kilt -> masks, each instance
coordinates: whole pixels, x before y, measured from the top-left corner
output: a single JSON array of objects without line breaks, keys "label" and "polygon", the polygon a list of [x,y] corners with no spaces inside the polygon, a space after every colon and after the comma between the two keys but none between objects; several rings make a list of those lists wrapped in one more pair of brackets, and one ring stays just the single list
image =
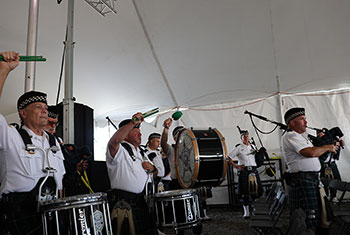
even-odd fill
[{"label": "kilt", "polygon": [[306,216],[306,224],[308,228],[315,227],[319,227],[321,219],[320,218],[321,210],[319,187],[319,179],[312,179],[292,178],[289,187],[288,185],[288,190],[290,209],[290,214],[296,209],[301,208],[305,212]]},{"label": "kilt", "polygon": [[25,234],[42,235],[43,233],[41,217],[40,213],[37,212],[37,202],[32,192],[20,192],[16,193],[2,194],[0,216],[4,218],[3,225],[1,222],[0,234],[7,234],[8,231],[13,235],[21,235]]},{"label": "kilt", "polygon": [[249,195],[248,182],[248,180],[249,174],[253,173],[256,175],[258,187],[258,195],[251,195],[252,197],[257,198],[261,196],[263,192],[263,190],[259,174],[256,167],[245,167],[244,169],[239,171],[238,174],[238,193],[240,196],[245,195]]},{"label": "kilt", "polygon": [[[108,194],[109,200],[110,211],[112,211],[114,206],[118,201],[123,200],[129,204],[131,208],[135,229],[136,234],[158,235],[156,228],[153,216],[149,212],[146,202],[144,199],[144,193],[138,194],[127,192],[122,190],[118,190],[114,189]],[[129,234],[129,227],[124,224],[122,230],[122,234]],[[115,235],[116,224],[112,222],[112,227]]]}]

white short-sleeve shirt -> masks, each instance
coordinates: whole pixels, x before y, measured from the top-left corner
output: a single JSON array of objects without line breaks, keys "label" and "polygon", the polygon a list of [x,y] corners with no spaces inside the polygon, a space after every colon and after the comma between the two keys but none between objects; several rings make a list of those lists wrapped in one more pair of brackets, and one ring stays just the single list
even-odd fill
[{"label": "white short-sleeve shirt", "polygon": [[149,155],[149,154],[154,152],[156,154],[156,158],[155,156],[152,161],[158,172],[157,175],[159,177],[163,177],[165,172],[165,170],[164,165],[162,160],[162,156],[159,150],[151,150],[148,146],[146,149],[146,154]]},{"label": "white short-sleeve shirt", "polygon": [[237,146],[230,152],[228,156],[233,160],[238,159],[238,165],[251,166],[257,166],[255,160],[255,152],[251,145],[246,145],[242,143]]},{"label": "white short-sleeve shirt", "polygon": [[106,159],[106,163],[109,177],[111,184],[111,188],[114,189],[124,190],[125,191],[138,194],[142,192],[145,187],[146,182],[150,180],[142,165],[143,158],[139,148],[136,148],[128,142],[124,142],[131,146],[133,153],[135,161],[133,159],[125,148],[120,144],[117,152],[113,159],[111,155],[107,146]]},{"label": "white short-sleeve shirt", "polygon": [[283,135],[281,140],[282,146],[282,155],[287,166],[287,172],[293,173],[303,171],[303,172],[308,171],[320,171],[321,167],[320,162],[318,158],[314,158],[306,157],[300,154],[300,151],[308,147],[313,147],[312,143],[308,138],[306,132],[300,134],[294,131],[288,131]]},{"label": "white short-sleeve shirt", "polygon": [[[36,185],[41,177],[45,177],[46,173],[41,170],[49,165],[45,153],[38,149],[32,154],[25,150],[25,145],[19,133],[15,127],[7,125],[5,118],[0,114],[0,180],[1,184],[0,191],[0,196],[5,193],[16,192],[27,192],[32,190]],[[62,180],[65,170],[63,162],[64,158],[61,150],[54,153],[50,150],[48,156],[50,160],[51,166],[57,170],[55,176],[58,182],[58,189],[62,189]],[[50,148],[48,133],[44,132],[43,136],[39,136],[24,125],[22,129],[26,130],[31,138],[33,145],[44,148],[45,150]],[[56,139],[56,146],[60,146],[59,145]]]}]

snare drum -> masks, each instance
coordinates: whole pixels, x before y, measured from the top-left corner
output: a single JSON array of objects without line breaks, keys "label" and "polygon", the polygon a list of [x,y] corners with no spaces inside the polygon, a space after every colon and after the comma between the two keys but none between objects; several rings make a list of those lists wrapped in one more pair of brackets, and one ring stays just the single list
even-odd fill
[{"label": "snare drum", "polygon": [[112,235],[112,231],[109,210],[107,202],[107,194],[103,193],[97,193],[93,194],[86,194],[69,197],[62,199],[58,199],[46,202],[41,206],[44,235],[83,235],[87,234],[102,235]]},{"label": "snare drum", "polygon": [[209,128],[204,130],[183,129],[179,134],[176,144],[175,151],[175,160],[176,172],[179,183],[184,188],[188,188],[200,186],[219,186],[225,178],[228,164],[227,150],[224,138],[218,130]]},{"label": "snare drum", "polygon": [[154,196],[155,206],[156,220],[158,226],[170,226],[176,228],[185,228],[192,227],[197,225],[199,221],[199,210],[198,197],[193,189],[173,190],[157,193]]}]

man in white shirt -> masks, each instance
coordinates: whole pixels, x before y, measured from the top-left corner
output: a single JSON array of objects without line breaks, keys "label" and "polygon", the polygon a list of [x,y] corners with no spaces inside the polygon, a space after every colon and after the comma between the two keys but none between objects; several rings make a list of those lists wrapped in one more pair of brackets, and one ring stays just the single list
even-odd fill
[{"label": "man in white shirt", "polygon": [[[263,191],[262,186],[259,175],[257,169],[257,165],[255,161],[255,145],[253,148],[249,141],[249,131],[244,130],[240,133],[241,135],[242,143],[237,145],[231,152],[228,156],[229,156],[229,161],[238,171],[238,178],[239,176],[238,184],[238,188],[239,194],[242,198],[244,213],[243,218],[250,218],[250,212],[249,207],[255,199],[261,196]],[[237,165],[233,160],[237,158],[238,160]]]},{"label": "man in white shirt", "polygon": [[317,147],[314,147],[308,138],[306,131],[307,123],[305,115],[305,109],[297,107],[288,110],[284,116],[285,121],[288,127],[288,131],[283,135],[281,140],[282,146],[282,153],[287,169],[286,179],[288,187],[288,192],[290,209],[290,213],[299,208],[303,209],[306,215],[306,221],[307,227],[314,230],[318,234],[328,233],[327,229],[321,228],[321,207],[319,189],[319,174],[321,167],[319,160],[319,157],[326,152],[336,152],[339,146],[331,145],[325,145]]},{"label": "man in white shirt", "polygon": [[[113,207],[118,201],[126,201],[131,207],[135,226],[136,234],[153,234],[157,235],[158,233],[151,215],[149,213],[147,205],[144,199],[145,189],[146,184],[150,181],[148,172],[154,172],[155,168],[151,161],[147,157],[139,147],[141,143],[141,134],[139,129],[140,125],[143,120],[142,113],[136,113],[129,119],[124,120],[119,124],[119,128],[116,133],[112,136],[108,143],[106,157],[107,168],[112,190],[110,203]],[[122,230],[122,234],[128,234],[127,231]]]},{"label": "man in white shirt", "polygon": [[[54,174],[50,173],[50,178],[52,184],[48,189],[46,183],[43,188],[55,192],[56,186],[60,191],[62,188],[62,179],[65,172],[63,161],[63,156],[58,143],[53,136],[44,131],[48,118],[46,95],[45,93],[35,91],[31,91],[23,94],[18,100],[17,105],[18,112],[21,120],[21,126],[18,130],[12,126],[8,126],[4,117],[0,114],[0,179],[1,185],[0,190],[1,204],[2,210],[1,215],[6,217],[3,225],[0,225],[0,234],[8,232],[13,235],[18,234],[42,234],[41,221],[41,217],[37,210],[37,200],[39,184],[48,173],[42,171],[48,167],[54,168],[58,171]],[[18,53],[12,52],[5,52],[1,53],[5,62],[0,62],[0,97],[6,80],[10,72],[17,67],[19,61],[19,57]],[[45,151],[54,145],[57,146],[56,150],[48,151],[48,156],[46,156]],[[31,142],[33,148],[28,147]],[[42,194],[39,196],[46,196]]]},{"label": "man in white shirt", "polygon": [[154,174],[155,187],[159,183],[161,178],[164,176],[165,172],[164,163],[163,165],[162,155],[159,149],[161,135],[158,133],[151,133],[148,138],[148,141],[145,149],[145,153],[148,157],[153,163],[156,169],[155,176]]}]

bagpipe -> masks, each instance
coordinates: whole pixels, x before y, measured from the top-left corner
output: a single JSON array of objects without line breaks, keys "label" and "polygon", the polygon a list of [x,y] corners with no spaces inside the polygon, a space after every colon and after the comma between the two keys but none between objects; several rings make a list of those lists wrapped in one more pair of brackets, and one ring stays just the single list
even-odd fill
[{"label": "bagpipe", "polygon": [[[315,136],[309,134],[308,136],[314,146],[332,145],[338,143],[340,143],[339,144],[341,148],[338,149],[336,153],[331,153],[331,157],[336,160],[339,160],[340,152],[344,147],[340,138],[344,136],[344,135],[340,128],[338,127],[334,127],[330,129],[324,128],[322,129],[310,128],[315,130],[318,132],[322,132],[325,134],[321,137]],[[327,157],[326,153],[320,157],[321,162],[322,160],[324,161]]]},{"label": "bagpipe", "polygon": [[[263,165],[265,159],[268,160],[269,160],[269,157],[267,152],[266,151],[265,147],[262,146],[259,150],[253,138],[252,136],[249,142],[250,145],[254,151],[255,161],[257,165],[257,167],[259,167]],[[241,130],[239,126],[237,126],[238,130],[241,135],[245,133],[249,133],[247,132],[249,131]]]},{"label": "bagpipe", "polygon": [[[343,148],[342,143],[343,142],[338,139],[344,135],[339,127],[334,127],[329,130],[325,128],[321,129],[310,127],[309,126],[306,128],[314,130],[318,132],[323,132],[325,136],[319,137],[308,135],[308,136],[313,145],[317,147],[319,146],[326,145],[334,144],[338,142],[340,143],[341,148],[339,148],[337,152],[333,154],[332,155],[333,158],[338,160],[339,158],[340,153],[340,149]],[[250,115],[250,118],[253,125],[255,129],[264,134],[269,134],[273,132],[278,127],[286,132],[288,129],[287,125],[274,121],[270,120],[267,118],[250,112],[246,110],[244,113]],[[272,123],[276,125],[274,129],[272,131],[268,132],[263,132],[257,128],[254,122],[253,121],[252,117],[255,117],[260,119],[264,121]]]}]

